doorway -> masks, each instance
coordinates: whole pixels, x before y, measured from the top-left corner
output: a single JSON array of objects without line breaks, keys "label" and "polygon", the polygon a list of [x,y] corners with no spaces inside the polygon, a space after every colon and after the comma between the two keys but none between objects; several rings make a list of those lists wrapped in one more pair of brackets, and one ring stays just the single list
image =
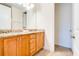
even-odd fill
[{"label": "doorway", "polygon": [[66,50],[72,52],[72,36],[71,38],[72,34],[72,4],[70,3],[56,3],[55,6],[55,45],[54,43],[55,47],[55,51],[59,51],[58,50],[62,52],[63,51],[67,52],[66,51]]}]

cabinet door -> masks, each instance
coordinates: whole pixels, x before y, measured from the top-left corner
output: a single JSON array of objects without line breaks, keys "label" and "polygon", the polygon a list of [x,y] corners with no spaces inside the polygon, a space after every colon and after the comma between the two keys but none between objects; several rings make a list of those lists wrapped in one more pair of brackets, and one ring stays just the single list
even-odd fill
[{"label": "cabinet door", "polygon": [[28,43],[29,39],[28,35],[23,35],[19,36],[19,38],[17,40],[17,56],[28,56],[29,54],[29,41]]},{"label": "cabinet door", "polygon": [[3,43],[3,38],[0,38],[0,56],[3,56],[4,52],[3,46],[4,48]]},{"label": "cabinet door", "polygon": [[29,36],[27,35],[21,35],[23,36],[19,36],[21,37],[17,39],[17,56],[29,56],[29,41],[28,43]]},{"label": "cabinet door", "polygon": [[29,56],[29,35],[28,35],[21,36],[22,40],[21,39],[22,45],[21,49],[22,53],[22,56]]},{"label": "cabinet door", "polygon": [[4,56],[16,56],[16,41],[17,37],[7,37],[9,38],[5,38],[4,41]]},{"label": "cabinet door", "polygon": [[36,42],[37,46],[37,51],[38,51],[43,48],[44,44],[44,33],[43,32],[39,32],[38,34],[37,32],[37,38]]},{"label": "cabinet door", "polygon": [[29,39],[30,45],[30,55],[34,55],[36,52],[36,34],[31,34],[30,37],[30,41]]}]

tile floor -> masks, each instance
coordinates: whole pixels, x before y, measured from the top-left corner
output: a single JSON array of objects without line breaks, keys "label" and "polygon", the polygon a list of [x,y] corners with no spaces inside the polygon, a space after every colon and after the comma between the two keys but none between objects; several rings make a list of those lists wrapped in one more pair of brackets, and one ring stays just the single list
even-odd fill
[{"label": "tile floor", "polygon": [[42,50],[37,54],[34,56],[72,56],[73,54],[71,49],[59,46],[56,45],[55,48],[55,52],[51,52],[46,50]]}]

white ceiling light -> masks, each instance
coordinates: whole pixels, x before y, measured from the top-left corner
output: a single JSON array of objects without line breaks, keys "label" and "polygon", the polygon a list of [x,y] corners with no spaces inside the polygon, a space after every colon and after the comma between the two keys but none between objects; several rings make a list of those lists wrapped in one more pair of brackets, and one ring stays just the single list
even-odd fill
[{"label": "white ceiling light", "polygon": [[34,8],[34,4],[32,3],[18,3],[21,5],[24,7],[25,7],[26,10],[30,10],[30,9]]}]

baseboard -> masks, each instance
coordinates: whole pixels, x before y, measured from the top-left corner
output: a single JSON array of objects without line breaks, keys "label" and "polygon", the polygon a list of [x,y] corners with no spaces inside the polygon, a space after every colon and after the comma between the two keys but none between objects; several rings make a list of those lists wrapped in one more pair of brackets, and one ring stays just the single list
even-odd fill
[{"label": "baseboard", "polygon": [[58,46],[70,49],[72,52],[72,49],[67,47],[62,46],[57,44],[54,45],[57,46]]}]

